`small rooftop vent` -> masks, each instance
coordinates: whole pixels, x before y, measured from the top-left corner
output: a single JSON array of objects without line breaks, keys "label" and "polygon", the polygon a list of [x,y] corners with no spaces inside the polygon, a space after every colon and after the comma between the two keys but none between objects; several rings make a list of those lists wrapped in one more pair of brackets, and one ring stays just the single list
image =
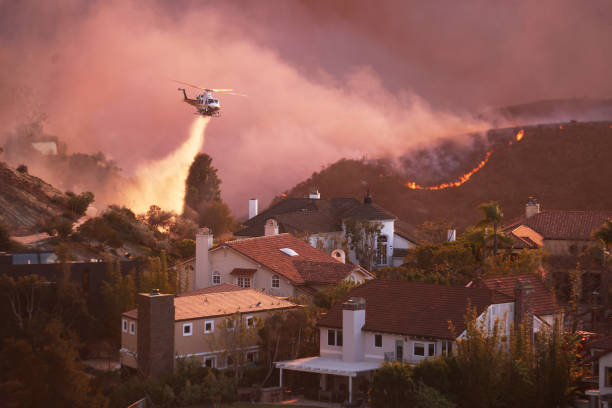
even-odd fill
[{"label": "small rooftop vent", "polygon": [[292,249],[288,248],[281,248],[280,251],[290,256],[294,257],[299,255],[297,252]]}]

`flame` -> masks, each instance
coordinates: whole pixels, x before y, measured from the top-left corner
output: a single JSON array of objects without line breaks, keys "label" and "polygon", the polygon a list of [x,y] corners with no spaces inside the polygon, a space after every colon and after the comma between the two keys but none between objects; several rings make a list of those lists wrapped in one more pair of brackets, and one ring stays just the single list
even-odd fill
[{"label": "flame", "polygon": [[[489,159],[493,151],[488,151],[484,159],[474,168],[468,172],[462,175],[455,181],[434,186],[421,186],[413,182],[409,182],[404,185],[410,189],[419,190],[439,190],[448,188],[453,187],[457,187],[463,184],[469,180],[473,175],[485,166]],[[515,141],[510,141],[509,145],[520,142],[523,138],[525,134],[524,129],[520,129],[515,136]]]},{"label": "flame", "polygon": [[126,186],[129,192],[125,192],[125,201],[127,206],[137,213],[143,213],[147,211],[150,205],[154,204],[166,210],[171,210],[178,213],[182,212],[185,191],[185,182],[189,167],[194,157],[200,150],[204,142],[204,133],[210,118],[199,116],[193,123],[190,130],[188,139],[181,146],[164,158],[157,161],[147,163],[137,168],[136,173],[136,186]]},{"label": "flame", "polygon": [[565,129],[564,128],[563,125],[560,125],[559,128],[561,130]]}]

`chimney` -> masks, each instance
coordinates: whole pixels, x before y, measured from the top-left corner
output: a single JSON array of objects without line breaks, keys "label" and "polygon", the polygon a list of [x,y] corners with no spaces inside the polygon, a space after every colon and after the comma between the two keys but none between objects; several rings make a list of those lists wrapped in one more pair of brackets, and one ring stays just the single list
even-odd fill
[{"label": "chimney", "polygon": [[515,296],[514,315],[514,325],[517,329],[521,323],[526,327],[531,339],[533,339],[533,326],[534,324],[533,301],[535,293],[535,288],[528,279],[523,281],[518,281],[514,291]]},{"label": "chimney", "polygon": [[447,240],[448,242],[452,242],[456,240],[456,230],[454,229],[451,229],[447,230]]},{"label": "chimney", "polygon": [[341,249],[336,249],[331,252],[331,255],[334,259],[343,263],[346,263],[346,257],[345,252]]},{"label": "chimney", "polygon": [[364,298],[356,297],[352,297],[342,304],[342,330],[343,334],[342,359],[346,362],[356,362],[364,360],[364,336],[362,328],[365,324],[366,314],[366,303]]},{"label": "chimney", "polygon": [[320,199],[320,193],[318,189],[313,189],[309,195],[309,198],[312,199]]},{"label": "chimney", "polygon": [[213,245],[213,235],[210,229],[206,228],[200,228],[196,235],[196,249],[195,272],[195,277],[193,287],[194,290],[211,285],[210,278],[211,280],[209,257],[209,251]]},{"label": "chimney", "polygon": [[272,218],[267,220],[265,225],[264,234],[265,236],[278,235],[279,233],[279,227],[277,221]]},{"label": "chimney", "polygon": [[258,215],[258,199],[254,198],[253,198],[249,200],[249,219],[250,219]]},{"label": "chimney", "polygon": [[538,200],[533,197],[529,197],[528,201],[525,208],[525,214],[526,218],[529,218],[536,214],[540,213],[540,205],[538,201]]},{"label": "chimney", "polygon": [[174,368],[174,321],[175,317],[174,300],[174,294],[161,294],[155,289],[149,293],[138,293],[137,352],[137,363],[139,373],[145,377],[161,377],[172,373]]}]

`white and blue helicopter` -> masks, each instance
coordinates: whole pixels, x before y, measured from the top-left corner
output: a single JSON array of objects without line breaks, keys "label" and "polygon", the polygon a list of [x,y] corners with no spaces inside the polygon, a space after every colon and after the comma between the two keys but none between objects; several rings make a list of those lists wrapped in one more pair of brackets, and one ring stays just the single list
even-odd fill
[{"label": "white and blue helicopter", "polygon": [[193,99],[188,97],[184,88],[178,88],[178,90],[183,92],[184,98],[184,102],[196,107],[197,111],[196,113],[205,116],[220,116],[220,112],[221,106],[218,98],[213,97],[212,92],[239,96],[247,96],[242,94],[236,93],[231,89],[215,89],[203,88],[195,85],[180,81],[173,81],[197,89],[203,90],[205,92],[198,95]]}]

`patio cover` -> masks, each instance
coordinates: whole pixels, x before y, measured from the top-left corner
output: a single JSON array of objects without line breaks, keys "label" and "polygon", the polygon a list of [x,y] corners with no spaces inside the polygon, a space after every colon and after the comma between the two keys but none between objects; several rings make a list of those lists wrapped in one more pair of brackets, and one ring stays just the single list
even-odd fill
[{"label": "patio cover", "polygon": [[277,368],[295,371],[309,372],[355,377],[361,372],[365,372],[375,370],[381,366],[382,362],[371,362],[367,361],[355,362],[348,362],[338,359],[319,357],[308,357],[294,360],[275,362]]}]

